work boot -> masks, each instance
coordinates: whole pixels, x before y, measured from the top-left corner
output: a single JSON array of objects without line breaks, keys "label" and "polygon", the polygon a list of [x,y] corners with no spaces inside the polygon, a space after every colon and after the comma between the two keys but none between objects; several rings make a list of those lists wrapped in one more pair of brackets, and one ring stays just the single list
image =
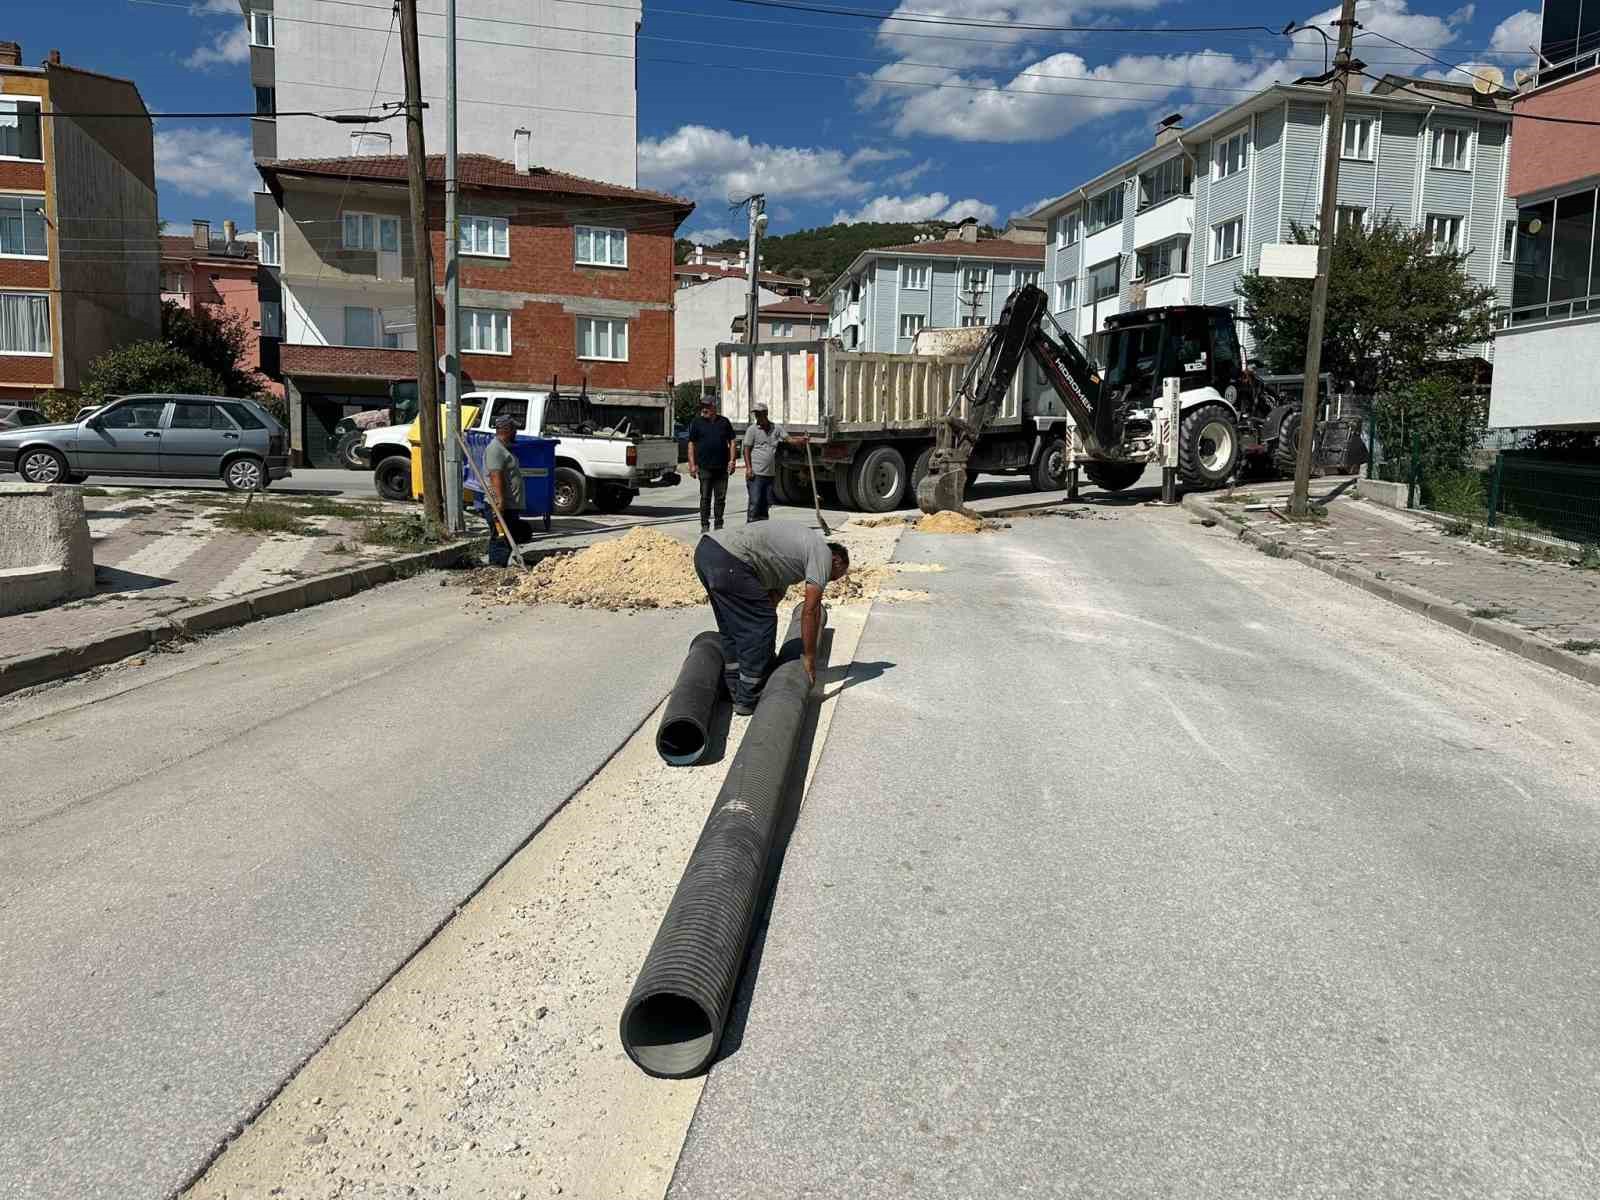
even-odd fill
[{"label": "work boot", "polygon": [[743,716],[752,716],[756,710],[754,701],[736,701],[733,706],[733,711],[736,715]]},{"label": "work boot", "polygon": [[702,523],[701,528],[702,536],[705,536],[710,530],[710,526]]}]

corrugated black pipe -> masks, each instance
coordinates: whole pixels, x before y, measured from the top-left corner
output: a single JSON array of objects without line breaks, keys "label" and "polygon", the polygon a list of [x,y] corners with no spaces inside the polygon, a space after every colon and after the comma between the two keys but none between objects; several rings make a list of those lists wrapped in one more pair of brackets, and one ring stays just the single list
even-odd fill
[{"label": "corrugated black pipe", "polygon": [[685,1078],[706,1070],[715,1058],[766,884],[770,853],[780,819],[810,690],[797,647],[800,616],[797,609],[780,663],[769,677],[743,739],[620,1019],[620,1038],[629,1057],[648,1074],[664,1078]]},{"label": "corrugated black pipe", "polygon": [[717,702],[724,691],[724,657],[720,634],[714,631],[700,633],[693,639],[679,676],[669,696],[656,736],[656,747],[662,759],[670,765],[691,765],[699,761],[706,752],[711,723]]}]

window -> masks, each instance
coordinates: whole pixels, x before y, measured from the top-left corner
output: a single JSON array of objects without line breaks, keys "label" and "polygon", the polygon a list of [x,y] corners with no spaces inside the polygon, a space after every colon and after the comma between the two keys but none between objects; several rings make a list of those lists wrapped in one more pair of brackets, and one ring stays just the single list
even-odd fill
[{"label": "window", "polygon": [[1164,162],[1139,176],[1140,195],[1139,207],[1143,209],[1192,192],[1192,168],[1189,158],[1181,155]]},{"label": "window", "polygon": [[1187,236],[1182,235],[1162,241],[1137,252],[1136,277],[1149,282],[1187,273],[1189,240]]},{"label": "window", "polygon": [[249,13],[250,45],[269,48],[274,46],[273,15],[271,11],[254,10]]},{"label": "window", "polygon": [[42,161],[42,150],[40,108],[38,102],[14,98],[0,98],[0,158],[16,158]]},{"label": "window", "polygon": [[399,249],[399,218],[364,213],[344,212],[342,220],[342,247],[347,250],[378,250],[396,253]]},{"label": "window", "polygon": [[1462,217],[1453,215],[1429,214],[1426,220],[1426,229],[1435,253],[1460,248],[1460,240]]},{"label": "window", "polygon": [[275,87],[256,86],[254,89],[255,93],[255,111],[257,116],[275,116]]},{"label": "window", "polygon": [[1373,156],[1373,119],[1369,117],[1347,117],[1344,121],[1343,132],[1342,157],[1349,159],[1364,160],[1371,160]]},{"label": "window", "polygon": [[161,418],[166,406],[166,400],[157,399],[125,402],[109,408],[100,414],[102,423],[107,429],[138,429],[153,430],[159,428]]},{"label": "window", "polygon": [[[1518,213],[1512,300],[1514,323],[1520,318],[1516,311],[1546,304],[1548,300],[1555,204],[1553,199],[1520,208]],[[1544,320],[1546,315],[1544,309],[1538,308],[1520,315],[1521,320]]]},{"label": "window", "polygon": [[1085,305],[1116,297],[1120,289],[1120,270],[1121,262],[1120,256],[1091,267],[1088,272]]},{"label": "window", "polygon": [[350,347],[400,349],[400,336],[398,332],[384,332],[380,310],[346,305],[344,309],[345,335],[343,345]]},{"label": "window", "polygon": [[1037,287],[1040,279],[1040,272],[1036,270],[1019,270],[1016,274],[1016,287],[1032,286]]},{"label": "window", "polygon": [[771,336],[782,339],[792,338],[794,329],[793,322],[789,321],[774,321],[771,326]]},{"label": "window", "polygon": [[617,361],[628,361],[628,326],[625,320],[601,318],[579,317],[577,321],[578,358]]},{"label": "window", "polygon": [[187,277],[183,272],[175,270],[163,270],[161,274],[160,285],[162,292],[167,293],[181,294],[187,292]]},{"label": "window", "polygon": [[929,283],[929,269],[927,265],[913,264],[908,263],[903,266],[903,280],[902,287],[906,290],[927,290]]},{"label": "window", "polygon": [[1062,311],[1074,307],[1076,299],[1076,278],[1056,282],[1056,311]]},{"label": "window", "polygon": [[237,427],[220,405],[189,401],[174,401],[172,417],[167,425],[169,429],[234,431]]},{"label": "window", "polygon": [[627,266],[626,245],[626,233],[623,229],[576,226],[575,231],[575,260],[578,264],[623,267]]},{"label": "window", "polygon": [[1342,233],[1352,230],[1360,230],[1365,228],[1367,209],[1362,206],[1338,205],[1336,211],[1336,233]]},{"label": "window", "polygon": [[1211,261],[1216,264],[1239,256],[1243,250],[1243,217],[1224,222],[1212,227],[1212,244]]},{"label": "window", "polygon": [[1432,164],[1435,168],[1457,170],[1470,170],[1470,155],[1471,133],[1468,129],[1447,127],[1432,130]]},{"label": "window", "polygon": [[[1595,192],[1591,189],[1557,198],[1551,256],[1550,304],[1585,298],[1590,294],[1590,259],[1595,213]],[[1550,312],[1552,317],[1568,316],[1570,312],[1586,311],[1587,305],[1568,308],[1564,304],[1562,310]]]},{"label": "window", "polygon": [[48,356],[52,350],[48,295],[28,293],[0,293],[0,353]]},{"label": "window", "polygon": [[1228,137],[1217,142],[1214,150],[1215,174],[1218,179],[1226,178],[1244,169],[1248,164],[1248,153],[1247,149],[1248,131],[1242,129]]},{"label": "window", "polygon": [[460,253],[479,256],[509,257],[508,237],[509,223],[508,218],[467,216],[460,219]]},{"label": "window", "polygon": [[277,230],[260,230],[259,235],[259,262],[264,265],[276,266],[280,264],[279,251],[279,235]]},{"label": "window", "polygon": [[226,411],[241,428],[256,430],[267,428],[265,424],[247,405],[236,402],[230,402],[216,406]]},{"label": "window", "polygon": [[47,257],[47,246],[44,213],[44,198],[40,196],[0,194],[0,256],[15,257]]},{"label": "window", "polygon": [[1502,241],[1501,254],[1501,261],[1508,263],[1514,262],[1514,252],[1517,228],[1517,221],[1508,219],[1505,223]]},{"label": "window", "polygon": [[1063,218],[1065,233],[1065,245],[1069,247],[1077,244],[1081,237],[1081,216],[1079,212],[1075,211]]},{"label": "window", "polygon": [[282,317],[281,302],[260,301],[260,336],[268,338],[282,338]]},{"label": "window", "polygon": [[1123,219],[1123,187],[1119,185],[1090,199],[1087,209],[1087,233],[1094,234],[1101,230],[1121,223]]},{"label": "window", "polygon": [[982,317],[975,315],[969,315],[961,317],[961,323],[962,327],[976,327],[984,325],[986,323]]},{"label": "window", "polygon": [[510,330],[510,312],[505,310],[476,309],[463,307],[460,311],[461,328],[460,333],[462,351],[467,352],[507,355],[511,353]]},{"label": "window", "polygon": [[962,289],[964,293],[972,294],[987,291],[989,284],[989,270],[985,268],[973,267],[964,270],[962,278]]},{"label": "window", "polygon": [[900,318],[900,325],[899,336],[903,339],[913,338],[926,325],[926,317],[921,314],[903,314]]}]

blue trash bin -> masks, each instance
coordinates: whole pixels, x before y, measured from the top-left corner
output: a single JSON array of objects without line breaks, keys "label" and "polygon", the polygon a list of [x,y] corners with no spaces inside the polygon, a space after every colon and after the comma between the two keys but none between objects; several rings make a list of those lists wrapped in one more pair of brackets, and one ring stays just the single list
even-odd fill
[{"label": "blue trash bin", "polygon": [[[554,492],[555,447],[559,439],[517,434],[514,438],[511,448],[520,466],[523,481],[524,503],[520,514],[527,518],[541,518],[544,532],[550,532]],[[486,449],[495,434],[484,430],[466,430],[465,435],[473,461],[480,469]],[[473,468],[464,465],[464,488],[476,497],[475,504],[492,520],[492,513],[483,495]]]}]

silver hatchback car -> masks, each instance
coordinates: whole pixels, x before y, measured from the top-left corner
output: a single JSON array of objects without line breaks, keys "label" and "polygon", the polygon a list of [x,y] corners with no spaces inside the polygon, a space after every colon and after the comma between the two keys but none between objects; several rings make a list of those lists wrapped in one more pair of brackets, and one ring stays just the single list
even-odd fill
[{"label": "silver hatchback car", "polygon": [[31,483],[78,483],[90,476],[134,476],[188,478],[221,478],[230,489],[254,492],[291,475],[287,432],[266,409],[253,400],[191,395],[133,395],[122,397],[75,423],[40,425],[0,433],[0,472],[15,471]]}]

